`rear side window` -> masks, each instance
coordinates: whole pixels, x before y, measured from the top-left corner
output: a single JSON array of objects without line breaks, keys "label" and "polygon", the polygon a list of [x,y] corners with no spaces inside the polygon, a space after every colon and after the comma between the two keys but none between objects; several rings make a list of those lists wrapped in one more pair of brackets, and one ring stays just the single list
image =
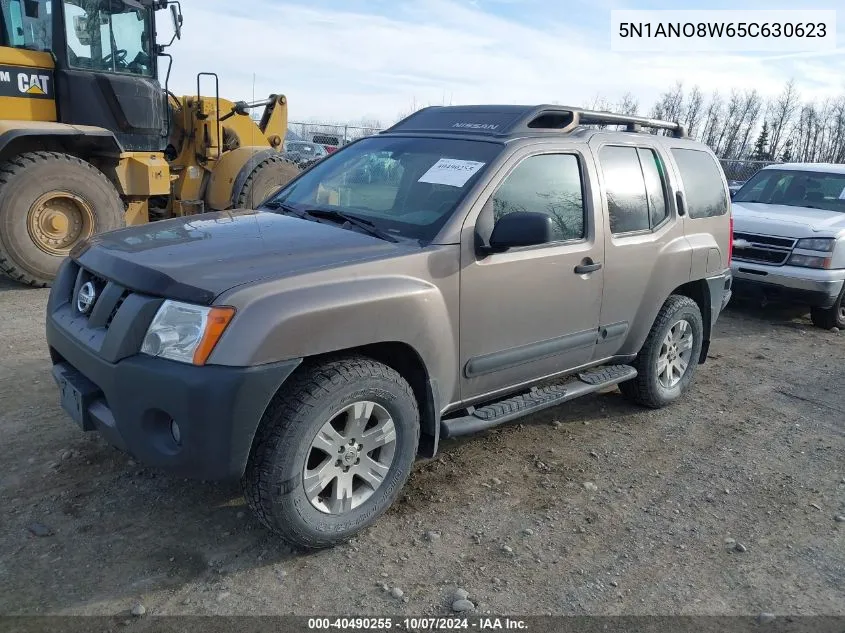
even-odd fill
[{"label": "rear side window", "polygon": [[615,234],[649,229],[649,216],[646,189],[636,147],[605,146],[600,150],[599,159],[604,176],[611,232]]},{"label": "rear side window", "polygon": [[647,190],[651,228],[658,226],[667,218],[669,212],[666,200],[665,187],[665,171],[659,156],[651,149],[640,148],[638,151]]},{"label": "rear side window", "polygon": [[725,215],[728,210],[728,199],[723,182],[721,170],[711,155],[699,150],[673,148],[672,154],[678,166],[683,184],[689,217],[695,219]]},{"label": "rear side window", "polygon": [[669,213],[666,201],[664,168],[659,156],[652,149],[615,146],[604,146],[599,153],[599,161],[604,177],[611,232],[617,234],[653,229],[666,219]]}]

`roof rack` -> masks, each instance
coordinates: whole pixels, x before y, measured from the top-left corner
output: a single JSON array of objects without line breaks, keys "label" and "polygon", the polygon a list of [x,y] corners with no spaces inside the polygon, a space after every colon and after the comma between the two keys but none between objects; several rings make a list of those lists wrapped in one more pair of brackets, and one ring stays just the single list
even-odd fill
[{"label": "roof rack", "polygon": [[566,106],[548,105],[532,106],[492,105],[474,106],[433,106],[421,109],[395,124],[383,133],[403,131],[411,132],[466,133],[491,136],[511,136],[517,134],[532,134],[543,133],[568,134],[583,125],[625,125],[627,131],[637,132],[645,128],[666,130],[679,139],[688,136],[686,128],[679,123],[635,116],[589,110]]},{"label": "roof rack", "polygon": [[681,138],[689,137],[685,126],[680,123],[657,119],[607,112],[587,110],[573,110],[576,121],[583,125],[626,125],[626,131],[637,132],[643,128],[658,129],[664,129],[670,131],[674,137]]}]

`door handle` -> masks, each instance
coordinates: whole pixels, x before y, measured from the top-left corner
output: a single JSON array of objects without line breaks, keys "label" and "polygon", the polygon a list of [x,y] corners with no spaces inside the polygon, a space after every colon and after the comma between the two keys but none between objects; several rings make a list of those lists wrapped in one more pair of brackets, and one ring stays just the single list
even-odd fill
[{"label": "door handle", "polygon": [[682,216],[686,215],[686,211],[684,197],[680,191],[676,191],[676,202],[678,215]]},{"label": "door handle", "polygon": [[594,272],[602,268],[602,264],[593,261],[587,258],[584,263],[575,267],[574,272],[579,275],[590,273]]}]

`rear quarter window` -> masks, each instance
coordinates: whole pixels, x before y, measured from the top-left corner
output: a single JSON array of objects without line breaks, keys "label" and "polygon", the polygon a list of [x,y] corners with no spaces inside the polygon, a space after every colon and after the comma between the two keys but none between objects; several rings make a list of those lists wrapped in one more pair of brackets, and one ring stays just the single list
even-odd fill
[{"label": "rear quarter window", "polygon": [[673,148],[671,152],[679,169],[684,191],[689,217],[695,219],[725,215],[728,211],[728,196],[723,182],[721,169],[714,159],[709,153],[698,150]]}]

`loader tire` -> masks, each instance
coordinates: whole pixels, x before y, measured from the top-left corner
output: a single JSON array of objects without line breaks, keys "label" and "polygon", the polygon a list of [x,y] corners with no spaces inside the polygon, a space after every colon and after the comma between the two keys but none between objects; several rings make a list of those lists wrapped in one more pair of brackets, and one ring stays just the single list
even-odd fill
[{"label": "loader tire", "polygon": [[235,208],[253,209],[258,207],[280,188],[299,174],[301,170],[293,163],[281,156],[270,156],[255,167],[240,190],[234,198]]},{"label": "loader tire", "polygon": [[21,154],[0,164],[0,271],[20,282],[38,287],[48,287],[54,278],[59,266],[75,245],[93,235],[125,226],[124,205],[116,189],[103,173],[85,161],[67,154],[41,151]]}]

